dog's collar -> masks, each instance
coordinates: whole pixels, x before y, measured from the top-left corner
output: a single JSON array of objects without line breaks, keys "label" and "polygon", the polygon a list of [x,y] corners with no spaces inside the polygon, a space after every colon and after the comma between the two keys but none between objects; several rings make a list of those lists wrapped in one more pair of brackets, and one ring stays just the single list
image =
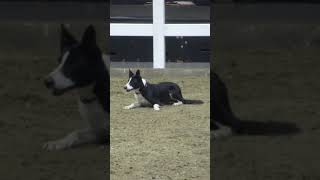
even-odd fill
[{"label": "dog's collar", "polygon": [[134,92],[137,94],[141,94],[141,90],[142,92],[147,86],[146,85],[144,87],[137,89],[139,90]]},{"label": "dog's collar", "polygon": [[140,91],[136,91],[135,94],[141,94],[141,92]]},{"label": "dog's collar", "polygon": [[80,97],[81,102],[83,102],[85,104],[89,104],[97,100],[97,97],[90,97],[86,98],[84,97]]}]

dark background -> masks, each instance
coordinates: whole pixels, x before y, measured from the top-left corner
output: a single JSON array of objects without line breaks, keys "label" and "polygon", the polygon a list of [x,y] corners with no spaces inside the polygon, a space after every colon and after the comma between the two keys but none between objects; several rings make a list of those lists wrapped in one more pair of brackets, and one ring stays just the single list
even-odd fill
[{"label": "dark background", "polygon": [[243,120],[248,120],[266,122],[288,122],[293,123],[299,127],[301,132],[294,134],[255,136],[235,136],[219,141],[211,142],[212,171],[211,175],[212,179],[225,180],[233,179],[242,180],[299,180],[303,179],[316,180],[320,178],[319,167],[319,154],[320,148],[319,137],[320,101],[319,97],[320,84],[318,78],[320,74],[319,68],[320,30],[319,20],[320,16],[320,4],[306,3],[282,3],[216,3],[212,4],[212,20],[213,26],[212,30],[213,38],[211,43],[212,51],[211,68],[220,75],[228,88],[232,108],[236,116]]},{"label": "dark background", "polygon": [[[273,3],[276,2],[290,2],[313,3],[319,3],[319,1],[317,0],[211,0],[211,2],[250,2],[248,3],[265,2],[263,3],[269,2]],[[22,1],[29,2],[108,2],[111,0],[11,0],[11,2],[24,2]],[[150,0],[112,0],[111,2],[114,4],[143,4],[146,2],[150,2]],[[210,4],[210,0],[190,0],[192,1],[198,5],[208,5]],[[168,2],[172,2],[174,0],[165,0]],[[9,1],[7,0],[0,0],[0,1],[5,2]]]},{"label": "dark background", "polygon": [[43,82],[45,77],[58,65],[57,59],[60,55],[59,48],[59,43],[60,24],[64,23],[76,38],[79,39],[87,26],[93,23],[97,32],[97,41],[103,52],[108,52],[108,44],[109,24],[108,20],[109,6],[104,2],[76,2],[20,1],[0,2],[0,83],[0,139],[1,143],[0,152],[0,169],[1,179],[9,180],[24,179],[46,179],[50,180],[59,179],[99,179],[103,180],[107,179],[109,173],[109,149],[105,146],[90,146],[57,152],[47,152],[42,149],[42,145],[49,140],[54,140],[62,137],[74,130],[86,127],[86,122],[81,120],[78,112],[77,99],[72,93],[59,97],[53,97],[45,87]]}]

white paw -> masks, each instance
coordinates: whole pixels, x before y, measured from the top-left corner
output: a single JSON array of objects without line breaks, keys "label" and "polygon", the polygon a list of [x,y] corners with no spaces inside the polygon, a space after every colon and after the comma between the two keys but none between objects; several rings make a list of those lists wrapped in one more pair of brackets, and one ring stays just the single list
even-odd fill
[{"label": "white paw", "polygon": [[50,141],[46,143],[43,145],[43,149],[48,151],[61,150],[65,149],[70,148],[72,143],[69,143],[65,141],[59,140],[55,141]]},{"label": "white paw", "polygon": [[211,135],[211,139],[214,140],[224,139],[232,135],[233,133],[231,129],[229,128],[222,128],[224,129],[215,130],[210,132]]},{"label": "white paw", "polygon": [[160,110],[160,106],[158,104],[154,104],[153,107],[154,110],[159,111]]},{"label": "white paw", "polygon": [[177,102],[172,105],[176,106],[184,104],[180,101]]},{"label": "white paw", "polygon": [[131,109],[135,107],[135,106],[134,102],[133,104],[131,104],[127,106],[126,106],[122,109]]}]

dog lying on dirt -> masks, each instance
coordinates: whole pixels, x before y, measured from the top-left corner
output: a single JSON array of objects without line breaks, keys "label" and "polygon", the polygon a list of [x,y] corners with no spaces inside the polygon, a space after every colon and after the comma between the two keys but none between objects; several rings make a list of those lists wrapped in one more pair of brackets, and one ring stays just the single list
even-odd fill
[{"label": "dog lying on dirt", "polygon": [[211,74],[211,116],[210,123],[211,139],[215,140],[230,136],[234,134],[237,135],[278,135],[293,134],[297,133],[301,130],[295,126],[293,123],[285,122],[267,121],[263,122],[247,120],[241,120],[235,116],[234,112],[232,111],[231,106],[229,101],[228,92],[227,88],[224,83],[221,79],[216,73],[212,71]]},{"label": "dog lying on dirt", "polygon": [[127,92],[134,91],[134,95],[136,99],[136,102],[124,107],[124,109],[130,109],[143,106],[148,106],[153,107],[153,109],[157,111],[160,110],[160,106],[165,105],[176,105],[174,106],[185,104],[203,104],[203,101],[199,100],[191,100],[185,99],[182,95],[181,89],[178,84],[171,82],[163,82],[156,84],[152,84],[143,79],[140,74],[140,70],[137,70],[135,74],[129,69],[129,77],[128,81],[124,87]]},{"label": "dog lying on dirt", "polygon": [[52,94],[55,96],[59,96],[72,90],[76,91],[79,97],[78,104],[80,114],[83,120],[87,121],[89,125],[89,128],[74,131],[63,138],[45,143],[42,147],[47,150],[58,150],[65,149],[89,143],[107,143],[109,138],[109,115],[110,111],[109,104],[109,85],[110,81],[108,67],[108,59],[104,59],[100,50],[96,42],[96,34],[93,26],[88,26],[84,33],[81,41],[79,43],[62,24],[61,29],[61,54],[59,58],[59,65],[49,74],[45,80],[46,87],[51,90]]}]

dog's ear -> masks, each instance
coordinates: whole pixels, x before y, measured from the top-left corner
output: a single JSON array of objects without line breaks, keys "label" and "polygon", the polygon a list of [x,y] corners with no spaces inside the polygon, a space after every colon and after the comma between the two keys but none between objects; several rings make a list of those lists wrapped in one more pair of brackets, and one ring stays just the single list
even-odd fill
[{"label": "dog's ear", "polygon": [[77,43],[77,41],[71,34],[64,25],[65,24],[61,24],[60,39],[60,48],[61,52],[62,52]]},{"label": "dog's ear", "polygon": [[82,39],[81,44],[88,48],[93,47],[97,46],[96,45],[96,33],[94,28],[93,25],[89,25],[86,29],[82,37]]},{"label": "dog's ear", "polygon": [[140,76],[140,71],[139,68],[136,72],[136,76]]},{"label": "dog's ear", "polygon": [[129,68],[129,77],[130,79],[133,75],[134,77],[134,74]]}]

